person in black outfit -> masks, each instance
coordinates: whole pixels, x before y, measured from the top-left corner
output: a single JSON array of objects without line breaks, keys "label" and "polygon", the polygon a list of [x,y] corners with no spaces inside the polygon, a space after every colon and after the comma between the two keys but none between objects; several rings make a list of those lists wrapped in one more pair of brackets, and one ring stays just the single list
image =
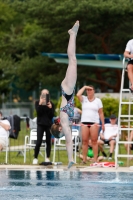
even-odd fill
[{"label": "person in black outfit", "polygon": [[49,92],[47,89],[44,89],[41,91],[40,100],[35,102],[35,107],[37,114],[37,140],[35,148],[34,155],[33,164],[38,164],[38,156],[40,148],[41,145],[44,132],[46,133],[46,151],[47,157],[45,161],[46,162],[50,162],[50,158],[51,146],[51,135],[50,130],[52,123],[52,119],[54,116],[54,104],[50,101],[46,102],[46,95],[50,93]]}]

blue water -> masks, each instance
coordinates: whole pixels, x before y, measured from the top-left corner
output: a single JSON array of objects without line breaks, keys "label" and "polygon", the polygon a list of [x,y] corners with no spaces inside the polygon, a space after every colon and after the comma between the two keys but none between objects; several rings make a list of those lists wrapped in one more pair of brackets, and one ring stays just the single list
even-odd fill
[{"label": "blue water", "polygon": [[0,200],[60,200],[103,200],[108,199],[115,200],[124,200],[133,199],[133,173],[129,173],[99,172],[94,172],[62,171],[59,172],[55,171],[36,171],[32,170],[28,171],[29,170],[23,171],[4,170],[0,172]]}]

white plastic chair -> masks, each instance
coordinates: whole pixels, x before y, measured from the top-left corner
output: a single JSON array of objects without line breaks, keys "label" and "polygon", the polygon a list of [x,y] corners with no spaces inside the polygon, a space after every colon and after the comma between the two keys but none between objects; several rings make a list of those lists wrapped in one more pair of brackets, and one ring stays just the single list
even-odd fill
[{"label": "white plastic chair", "polygon": [[30,129],[37,129],[37,118],[31,119],[30,117],[29,120]]},{"label": "white plastic chair", "polygon": [[[64,135],[63,137],[59,139],[55,138],[54,137],[54,142],[53,157],[53,163],[55,163],[56,150],[66,150],[66,146],[65,142],[66,140]],[[76,154],[77,148],[79,144],[79,130],[75,129],[72,129],[72,140],[74,140],[73,146],[74,150],[74,160],[76,164]]]},{"label": "white plastic chair", "polygon": [[[37,129],[32,129],[30,132],[30,136],[26,135],[25,137],[24,150],[24,164],[26,161],[26,152],[29,150],[34,149],[36,144],[37,138]],[[46,138],[46,134],[44,131],[43,140],[43,141],[41,145],[40,150],[43,149],[45,152],[45,157],[46,159],[46,151],[45,151],[46,149],[46,142],[45,144]],[[42,152],[40,151],[39,153],[43,156]]]}]

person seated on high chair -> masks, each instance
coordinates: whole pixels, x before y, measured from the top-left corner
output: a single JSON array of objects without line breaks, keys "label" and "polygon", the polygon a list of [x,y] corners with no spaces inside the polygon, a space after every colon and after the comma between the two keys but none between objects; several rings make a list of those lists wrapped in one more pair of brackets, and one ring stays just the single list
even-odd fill
[{"label": "person seated on high chair", "polygon": [[117,120],[116,116],[113,113],[110,117],[110,123],[106,123],[105,125],[105,129],[104,133],[101,129],[100,134],[100,139],[98,140],[98,144],[99,148],[103,155],[106,160],[107,156],[105,152],[104,151],[103,146],[104,144],[108,144],[110,147],[110,152],[108,160],[112,160],[112,154],[113,154],[116,142],[116,138],[118,133],[118,125],[116,124]]},{"label": "person seated on high chair", "polygon": [[127,58],[128,58],[129,62],[128,60],[127,66],[127,70],[128,76],[131,86],[129,88],[132,93],[133,93],[133,39],[132,39],[128,41],[126,45],[126,47],[124,53],[124,57]]},{"label": "person seated on high chair", "polygon": [[[124,144],[124,145],[126,149],[127,153],[132,154],[131,152],[133,149],[133,144]],[[126,138],[127,141],[132,141],[133,143],[133,131],[130,132],[129,140],[127,136]],[[132,160],[133,158],[133,157],[131,158],[129,159]]]},{"label": "person seated on high chair", "polygon": [[3,119],[2,113],[0,110],[0,151],[1,151],[6,147],[7,143],[7,139],[9,136],[9,131],[11,128],[9,121],[7,119]]}]

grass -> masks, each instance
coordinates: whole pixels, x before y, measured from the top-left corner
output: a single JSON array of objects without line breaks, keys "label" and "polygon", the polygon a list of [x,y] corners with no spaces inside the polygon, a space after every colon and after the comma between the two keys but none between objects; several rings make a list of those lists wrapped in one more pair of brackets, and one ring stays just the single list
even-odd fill
[{"label": "grass", "polygon": [[[31,150],[27,152],[26,161],[26,163],[24,164],[24,158],[22,154],[21,155],[21,151],[19,152],[20,151],[14,152],[10,152],[9,150],[8,164],[23,165],[27,165],[31,165],[33,160],[34,150]],[[64,150],[58,151],[57,149],[56,154],[56,162],[62,162],[64,166],[68,164],[67,152]],[[133,165],[133,160],[129,161],[129,165],[128,166],[128,162],[127,158],[119,158],[118,160],[123,162],[123,165],[120,166],[124,167],[131,166]],[[5,152],[1,152],[0,157],[0,163],[4,163],[5,161]],[[39,153],[38,159],[39,163],[44,162],[44,157],[42,157]],[[77,164],[80,165],[81,161],[79,157],[77,157]],[[120,151],[123,151],[121,152],[126,153],[123,147],[121,145]],[[53,151],[51,151],[51,160],[52,162],[53,155]],[[89,167],[90,162],[88,162],[87,164]],[[108,153],[108,150],[105,150],[106,153]],[[109,161],[107,160],[102,160],[105,161]],[[115,159],[111,160],[114,161],[114,160]],[[53,145],[52,148],[53,150]]]},{"label": "grass", "polygon": [[[26,158],[26,163],[24,164],[24,157],[22,153],[22,151],[18,151],[14,152],[13,151],[9,151],[8,156],[8,164],[22,165],[31,165],[33,160],[34,151],[33,149],[29,151],[27,151]],[[55,161],[58,162],[62,162],[64,166],[68,164],[67,152],[65,150],[61,151],[58,151],[57,149],[56,154]],[[0,162],[1,164],[5,163],[5,152],[1,152],[0,155]],[[40,151],[43,153],[43,157],[39,153],[38,157],[38,161],[39,163],[44,162],[44,152]],[[53,158],[53,150],[51,152],[51,162]],[[52,144],[52,149],[53,149],[53,145]]]},{"label": "grass", "polygon": [[[25,164],[24,163],[24,157],[22,153],[22,149],[20,148],[19,150],[19,147],[17,151],[10,151],[9,149],[8,158],[8,164],[22,165],[27,165],[31,165],[33,160],[34,150],[27,151],[26,162]],[[21,132],[20,130],[19,135],[17,139],[18,140],[12,139],[10,137],[10,147],[13,146],[25,145],[24,144],[24,142],[25,136],[30,134],[30,129],[29,131],[26,127],[26,124],[23,120],[21,123]],[[56,162],[62,162],[64,166],[68,164],[67,152],[64,150],[58,151],[57,149],[56,154]],[[127,158],[119,158],[118,160],[123,162],[123,165],[121,166],[125,167],[133,165],[133,160],[132,160],[128,162]],[[1,152],[0,155],[0,162],[1,164],[5,163],[5,152]],[[123,145],[121,143],[119,150],[121,154],[126,154],[126,151]],[[39,163],[44,162],[44,156],[42,157],[39,153],[38,159]],[[77,157],[77,161],[78,165],[82,162],[81,161],[79,157]],[[51,152],[51,162],[53,158],[53,150]],[[105,149],[105,151],[108,155],[108,149]],[[90,162],[88,162],[87,164],[89,167]],[[52,149],[53,149],[53,145],[52,144]],[[105,160],[103,161],[107,161],[109,160]],[[115,159],[111,160],[114,161],[114,160]]]}]

